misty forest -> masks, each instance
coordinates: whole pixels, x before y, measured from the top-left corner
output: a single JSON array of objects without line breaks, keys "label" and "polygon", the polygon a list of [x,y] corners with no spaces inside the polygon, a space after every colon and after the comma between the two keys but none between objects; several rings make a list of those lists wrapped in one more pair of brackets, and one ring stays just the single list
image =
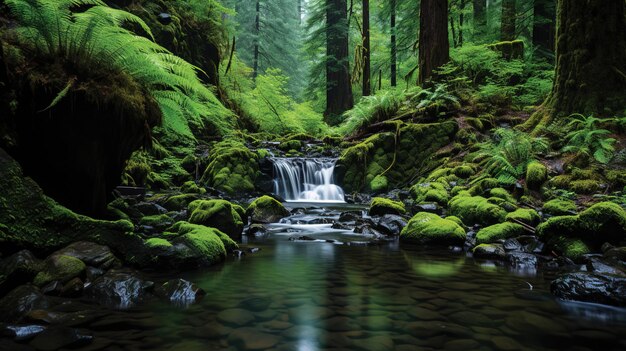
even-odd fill
[{"label": "misty forest", "polygon": [[106,350],[115,351],[296,350],[533,350],[626,350],[626,0],[0,0],[0,351]]}]

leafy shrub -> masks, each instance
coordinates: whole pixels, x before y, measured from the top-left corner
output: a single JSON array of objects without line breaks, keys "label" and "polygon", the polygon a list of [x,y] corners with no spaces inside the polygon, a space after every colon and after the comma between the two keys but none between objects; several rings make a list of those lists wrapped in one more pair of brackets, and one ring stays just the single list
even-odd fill
[{"label": "leafy shrub", "polygon": [[615,150],[614,145],[616,140],[607,136],[611,131],[598,128],[596,124],[603,120],[590,116],[586,116],[579,114],[570,115],[570,121],[566,124],[569,132],[566,136],[567,143],[563,150],[564,152],[574,154],[578,156],[588,157],[592,157],[598,162],[604,164],[608,163],[612,157]]}]

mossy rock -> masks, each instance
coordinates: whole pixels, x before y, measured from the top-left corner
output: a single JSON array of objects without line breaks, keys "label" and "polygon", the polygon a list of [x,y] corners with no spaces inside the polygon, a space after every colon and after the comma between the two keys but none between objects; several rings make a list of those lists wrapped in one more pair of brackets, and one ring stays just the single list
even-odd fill
[{"label": "mossy rock", "polygon": [[189,204],[199,198],[199,194],[191,193],[193,194],[185,194],[175,195],[168,198],[162,203],[163,207],[164,207],[170,211],[180,211],[187,208]]},{"label": "mossy rock", "polygon": [[188,194],[192,193],[197,194],[205,194],[207,190],[203,188],[198,186],[195,181],[186,181],[181,187],[181,192]]},{"label": "mossy rock", "polygon": [[[176,259],[181,262],[183,266],[191,265],[198,266],[206,266],[215,264],[224,260],[226,256],[227,251],[226,247],[237,247],[236,243],[225,234],[214,228],[183,222],[178,222],[172,228],[177,232],[178,237],[173,240],[174,246],[177,246]],[[183,248],[180,247],[181,243]]]},{"label": "mossy rock", "polygon": [[289,211],[278,201],[270,196],[264,195],[254,200],[248,207],[246,213],[250,218],[251,222],[256,223],[271,223],[278,222],[282,218],[289,216]]},{"label": "mossy rock", "polygon": [[550,185],[560,189],[569,189],[572,179],[571,175],[559,175],[550,179],[549,182]]},{"label": "mossy rock", "polygon": [[474,196],[479,196],[486,195],[489,190],[500,187],[500,184],[498,180],[494,178],[485,178],[478,181],[469,189],[469,193]]},{"label": "mossy rock", "polygon": [[599,181],[588,179],[583,180],[575,180],[570,182],[569,187],[571,190],[578,194],[592,194],[597,192],[601,189],[601,185]]},{"label": "mossy rock", "polygon": [[198,165],[198,159],[195,155],[191,154],[185,156],[181,162],[181,166],[184,170],[193,175],[196,171],[196,169]]},{"label": "mossy rock", "polygon": [[535,190],[539,190],[546,181],[547,180],[548,172],[547,168],[540,162],[535,161],[528,164],[526,172],[526,184],[529,189]]},{"label": "mossy rock", "polygon": [[146,240],[145,244],[148,248],[155,249],[168,249],[174,246],[167,240],[162,238],[150,238]]},{"label": "mossy rock", "polygon": [[255,182],[259,175],[258,155],[247,148],[243,143],[233,140],[227,140],[214,145],[210,152],[208,157],[211,161],[206,168],[200,182],[214,188],[232,195],[251,192],[255,189]]},{"label": "mossy rock", "polygon": [[400,236],[400,240],[406,242],[427,245],[461,245],[465,242],[466,236],[465,230],[458,224],[454,221],[437,216],[439,215],[424,212],[420,212],[415,215],[402,230]]},{"label": "mossy rock", "polygon": [[52,255],[45,260],[43,270],[36,275],[33,281],[34,284],[41,287],[46,284],[54,281],[58,281],[62,283],[65,283],[76,277],[80,276],[85,272],[86,266],[80,259],[71,256],[63,255]]},{"label": "mossy rock", "polygon": [[531,226],[535,226],[541,221],[541,217],[538,212],[532,209],[519,208],[513,212],[506,214],[506,220],[514,222],[518,221]]},{"label": "mossy rock", "polygon": [[504,209],[497,205],[490,203],[486,198],[478,196],[467,196],[463,191],[460,194],[450,200],[449,205],[449,209],[451,214],[460,218],[465,223],[469,225],[473,224],[490,225],[504,222],[506,217],[507,212]]},{"label": "mossy rock", "polygon": [[475,171],[473,167],[466,165],[462,165],[454,168],[452,172],[453,174],[462,179],[467,179],[474,175]]},{"label": "mossy rock", "polygon": [[491,44],[485,46],[490,49],[495,51],[500,52],[503,58],[508,60],[519,59],[523,59],[524,55],[524,42],[521,40],[515,40],[511,41],[504,41]]},{"label": "mossy rock", "polygon": [[483,228],[479,230],[476,236],[476,241],[478,244],[489,243],[493,243],[499,240],[503,240],[520,236],[524,234],[524,227],[516,223],[505,222]]},{"label": "mossy rock", "polygon": [[550,215],[555,216],[571,215],[576,214],[577,207],[574,201],[568,200],[558,199],[554,199],[547,202],[543,205],[543,212]]},{"label": "mossy rock", "polygon": [[465,226],[461,219],[455,216],[448,216],[444,218],[450,221],[452,221],[456,223],[460,226],[464,228],[465,228]]},{"label": "mossy rock", "polygon": [[494,188],[489,191],[489,196],[499,198],[507,202],[509,202],[515,204],[516,202],[515,198],[505,189],[503,188]]},{"label": "mossy rock", "polygon": [[406,213],[405,205],[401,202],[395,201],[389,199],[378,197],[374,197],[370,203],[369,214],[371,216],[382,216],[388,214],[401,215]]},{"label": "mossy rock", "polygon": [[142,218],[139,223],[140,225],[147,226],[159,229],[164,229],[171,226],[175,222],[172,218],[165,214],[159,215],[146,216]]},{"label": "mossy rock", "polygon": [[428,202],[435,202],[441,205],[445,206],[448,202],[450,198],[446,185],[438,182],[434,182],[430,183],[422,183],[414,185],[410,189],[411,194],[415,197],[415,203]]},{"label": "mossy rock", "polygon": [[379,192],[384,191],[388,189],[388,181],[386,177],[382,175],[377,175],[370,183],[370,189],[374,192]]},{"label": "mossy rock", "polygon": [[301,141],[297,140],[288,140],[290,141],[285,141],[281,143],[278,145],[278,149],[282,150],[283,151],[292,151],[296,153],[301,149],[303,144]]},{"label": "mossy rock", "polygon": [[242,217],[233,204],[225,200],[218,200],[196,200],[189,204],[188,209],[190,214],[189,222],[193,224],[199,224],[216,228],[225,233],[235,240],[240,240],[244,224]]}]

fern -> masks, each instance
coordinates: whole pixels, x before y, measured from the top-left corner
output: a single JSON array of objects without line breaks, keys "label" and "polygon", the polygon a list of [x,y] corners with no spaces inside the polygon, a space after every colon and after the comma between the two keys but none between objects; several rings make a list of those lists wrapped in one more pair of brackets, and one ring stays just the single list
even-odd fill
[{"label": "fern", "polygon": [[574,114],[570,116],[571,119],[566,126],[569,132],[566,136],[567,143],[562,150],[563,152],[573,154],[577,156],[592,157],[598,162],[604,164],[608,163],[611,159],[615,150],[614,143],[617,141],[613,138],[607,137],[611,132],[605,129],[599,129],[596,124],[602,120],[592,116],[586,116],[579,114]]},{"label": "fern", "polygon": [[537,154],[548,151],[548,142],[543,138],[532,137],[525,133],[511,129],[500,128],[495,130],[492,141],[481,144],[481,151],[477,154],[476,161],[480,161],[485,167],[486,172],[492,175],[498,179],[500,183],[507,185],[511,185],[515,183],[525,175],[528,164],[537,159]]}]

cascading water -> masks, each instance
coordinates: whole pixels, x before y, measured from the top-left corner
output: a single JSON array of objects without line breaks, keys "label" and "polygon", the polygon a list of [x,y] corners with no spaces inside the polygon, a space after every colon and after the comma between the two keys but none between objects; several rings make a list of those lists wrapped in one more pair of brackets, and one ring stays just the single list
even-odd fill
[{"label": "cascading water", "polygon": [[320,158],[272,158],[274,173],[274,192],[289,202],[331,202],[340,203],[345,202],[343,189],[334,183],[333,175],[336,159]]}]

